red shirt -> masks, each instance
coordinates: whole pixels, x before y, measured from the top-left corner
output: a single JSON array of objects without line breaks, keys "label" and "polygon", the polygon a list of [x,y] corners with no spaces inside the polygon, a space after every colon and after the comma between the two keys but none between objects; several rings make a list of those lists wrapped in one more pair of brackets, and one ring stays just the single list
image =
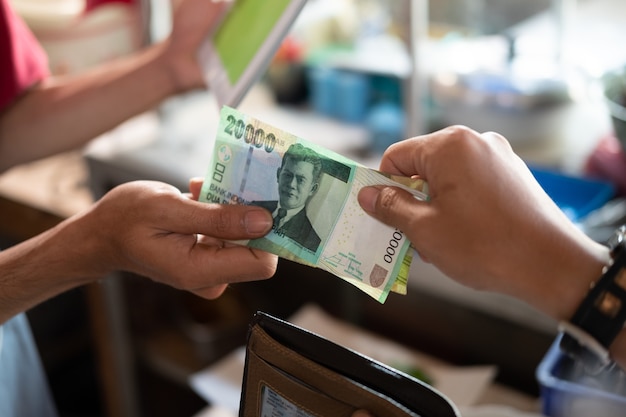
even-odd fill
[{"label": "red shirt", "polygon": [[12,102],[25,90],[43,79],[49,75],[47,56],[45,52],[25,23],[15,12],[7,0],[0,0],[0,111]]}]

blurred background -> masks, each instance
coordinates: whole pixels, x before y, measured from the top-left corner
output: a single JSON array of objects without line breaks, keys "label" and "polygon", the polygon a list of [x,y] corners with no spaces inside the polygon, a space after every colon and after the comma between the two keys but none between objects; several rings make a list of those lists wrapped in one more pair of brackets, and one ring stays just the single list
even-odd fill
[{"label": "blurred background", "polygon": [[[505,136],[564,212],[594,239],[602,242],[625,216],[626,176],[626,25],[626,3],[620,0],[309,0],[291,30],[240,106],[242,111],[375,168],[383,152],[391,143],[453,124],[464,124],[479,131],[495,130]],[[75,290],[35,308],[29,315],[62,416],[192,416],[208,404],[189,387],[188,378],[243,343],[248,320],[258,308],[286,318],[306,303],[316,303],[333,315],[456,365],[496,364],[498,372],[494,382],[533,411],[541,408],[541,385],[534,373],[555,338],[555,325],[529,307],[506,297],[480,293],[461,287],[416,258],[412,267],[408,296],[390,296],[384,307],[333,276],[281,260],[276,278],[264,282],[232,286],[221,299],[209,302],[128,274],[99,284]],[[6,245],[28,238],[85,207],[115,185],[135,179],[164,180],[185,190],[188,177],[205,175],[219,113],[210,90],[173,98],[155,110],[137,117],[93,141],[86,149],[20,166],[0,176],[0,236]],[[171,28],[171,0],[11,0],[46,49],[54,74],[70,74],[130,53],[148,43],[162,39]]]}]

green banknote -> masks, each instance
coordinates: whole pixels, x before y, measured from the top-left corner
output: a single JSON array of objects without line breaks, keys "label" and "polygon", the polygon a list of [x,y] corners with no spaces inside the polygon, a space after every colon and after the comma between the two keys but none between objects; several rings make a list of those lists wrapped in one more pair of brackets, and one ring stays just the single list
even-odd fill
[{"label": "green banknote", "polygon": [[238,242],[276,254],[280,257],[325,270],[353,284],[383,304],[390,291],[406,294],[406,285],[412,254],[410,243],[403,232],[377,221],[362,210],[357,200],[358,190],[367,185],[391,185],[400,187],[410,192],[418,199],[427,200],[427,184],[422,180],[388,175],[366,167],[317,145],[228,107],[223,107],[211,162],[201,192],[200,201],[224,204],[260,205],[272,213],[274,221],[272,231],[262,238]]}]

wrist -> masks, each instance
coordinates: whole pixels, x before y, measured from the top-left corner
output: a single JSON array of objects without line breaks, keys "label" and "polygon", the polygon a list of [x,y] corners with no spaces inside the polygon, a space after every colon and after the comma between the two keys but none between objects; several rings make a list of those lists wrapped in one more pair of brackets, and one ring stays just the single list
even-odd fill
[{"label": "wrist", "polygon": [[159,43],[152,46],[157,54],[157,67],[164,71],[170,95],[181,94],[192,90],[206,87],[202,72],[196,56],[187,55],[182,51],[176,49],[175,45],[169,37]]},{"label": "wrist", "polygon": [[65,227],[60,236],[62,241],[75,243],[71,245],[64,245],[68,267],[72,269],[67,272],[69,277],[73,277],[78,286],[101,279],[115,269],[117,264],[113,258],[112,242],[108,234],[110,228],[106,226],[106,222],[99,219],[94,209],[98,205],[97,203],[91,208],[67,220]]},{"label": "wrist", "polygon": [[583,301],[595,284],[602,276],[604,270],[611,262],[610,250],[605,246],[594,242],[588,244],[586,249],[568,263],[568,265],[561,264],[562,273],[558,274],[556,281],[558,286],[553,293],[554,300],[558,300],[555,304],[552,316],[558,320],[569,320]]},{"label": "wrist", "polygon": [[513,270],[520,276],[516,279],[519,283],[513,290],[511,295],[521,298],[541,311],[558,321],[570,319],[588,292],[592,284],[599,279],[605,266],[611,262],[610,253],[607,247],[596,242],[577,230],[558,233],[553,232],[541,238],[529,240],[538,244],[527,247],[531,254],[520,251],[519,267]]},{"label": "wrist", "polygon": [[562,350],[572,357],[580,360],[585,364],[585,368],[591,372],[596,372],[611,364],[612,352],[620,352],[619,347],[613,346],[616,342],[621,345],[626,319],[626,227],[622,226],[616,232],[613,237],[607,244],[611,254],[611,260],[605,267],[600,278],[595,281],[572,315],[559,326],[563,334],[560,344]]},{"label": "wrist", "polygon": [[71,218],[32,238],[16,245],[0,253],[0,324],[7,319],[63,292],[95,280],[100,277],[93,274],[93,268],[89,265],[96,260],[97,254],[90,239],[82,239],[85,232],[77,233],[79,228],[74,219]]}]

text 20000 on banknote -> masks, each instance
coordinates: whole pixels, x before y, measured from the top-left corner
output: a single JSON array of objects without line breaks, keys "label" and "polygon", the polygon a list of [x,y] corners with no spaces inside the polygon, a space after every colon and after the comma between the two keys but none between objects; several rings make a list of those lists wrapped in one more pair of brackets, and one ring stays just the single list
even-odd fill
[{"label": "text 20000 on banknote", "polygon": [[223,107],[212,159],[202,189],[200,201],[227,204],[257,205],[266,208],[274,218],[272,230],[263,238],[238,242],[276,254],[280,257],[325,270],[353,284],[382,303],[391,291],[406,293],[406,285],[412,254],[410,244],[403,232],[383,224],[365,213],[357,203],[357,194],[362,187],[372,185],[391,185],[403,188],[419,199],[427,199],[427,184],[421,180],[393,177],[365,167],[340,155],[228,107]]}]

